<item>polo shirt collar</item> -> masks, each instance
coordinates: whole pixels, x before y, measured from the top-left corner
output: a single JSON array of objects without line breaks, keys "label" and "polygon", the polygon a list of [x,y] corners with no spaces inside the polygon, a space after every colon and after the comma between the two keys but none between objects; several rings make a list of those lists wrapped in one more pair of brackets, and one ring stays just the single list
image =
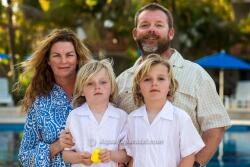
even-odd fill
[{"label": "polo shirt collar", "polygon": [[106,110],[108,116],[114,118],[118,118],[116,119],[120,118],[120,115],[116,108],[113,106],[111,106],[113,105],[109,103],[108,108],[107,112]]},{"label": "polo shirt collar", "polygon": [[[157,117],[160,118],[166,119],[169,120],[173,120],[174,116],[173,115],[174,110],[173,107],[173,105],[168,101],[167,100],[161,111],[159,112],[155,119],[157,119]],[[138,117],[142,117],[147,118],[147,114],[146,107],[145,105],[141,107],[140,107],[137,112],[135,112],[133,116]]]},{"label": "polo shirt collar", "polygon": [[[80,116],[87,116],[89,117],[94,114],[92,112],[90,109],[87,103],[84,103],[83,105],[79,107],[76,114]],[[109,103],[108,106],[107,110],[105,111],[104,115],[108,115],[106,116],[114,118],[119,118],[120,116],[118,112],[116,110],[112,105],[112,104]]]},{"label": "polo shirt collar", "polygon": [[173,48],[174,52],[171,56],[169,60],[170,64],[171,64],[175,67],[181,67],[179,68],[183,67],[184,61],[185,61],[179,52],[175,49],[174,50]]},{"label": "polo shirt collar", "polygon": [[[171,64],[175,67],[180,67],[180,68],[184,66],[184,64],[183,66],[185,60],[183,58],[179,52],[175,49],[172,50],[174,51],[169,60],[170,64]],[[129,74],[130,73],[134,73],[137,68],[140,64],[142,60],[142,56],[140,56],[136,61],[132,67],[128,69]]]}]

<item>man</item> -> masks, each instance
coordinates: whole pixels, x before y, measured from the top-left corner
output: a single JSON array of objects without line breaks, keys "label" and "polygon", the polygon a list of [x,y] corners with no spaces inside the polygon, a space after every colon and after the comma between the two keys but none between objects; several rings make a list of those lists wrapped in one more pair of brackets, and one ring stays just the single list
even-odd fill
[{"label": "man", "polygon": [[146,57],[149,53],[157,53],[169,60],[173,67],[174,75],[179,83],[179,87],[173,104],[183,109],[190,115],[195,126],[201,135],[203,140],[206,145],[198,154],[197,152],[194,166],[203,166],[209,161],[216,151],[218,146],[224,135],[225,127],[230,126],[230,119],[216,91],[215,85],[212,79],[206,71],[198,65],[189,61],[184,59],[178,51],[170,47],[170,43],[174,37],[175,32],[173,26],[173,18],[171,13],[164,7],[156,3],[151,3],[141,8],[135,15],[135,27],[132,32],[134,39],[142,53],[142,56],[135,62],[134,66],[123,72],[117,79],[119,89],[119,93],[117,101],[118,106],[126,111],[130,112],[137,108],[133,102],[132,93],[132,82],[134,71],[138,66]]}]

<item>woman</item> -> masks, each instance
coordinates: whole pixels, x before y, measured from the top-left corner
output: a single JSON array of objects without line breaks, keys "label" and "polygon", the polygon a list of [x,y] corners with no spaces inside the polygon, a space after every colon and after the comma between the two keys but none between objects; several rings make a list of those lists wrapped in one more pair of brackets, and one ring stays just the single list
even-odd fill
[{"label": "woman", "polygon": [[23,137],[18,155],[20,161],[23,166],[70,166],[62,160],[61,151],[66,147],[71,147],[73,143],[71,140],[67,140],[68,132],[64,131],[60,137],[60,133],[64,128],[66,119],[69,113],[73,109],[71,103],[77,71],[79,67],[87,62],[91,59],[91,55],[88,49],[81,42],[77,37],[75,33],[68,29],[56,29],[47,36],[41,43],[30,59],[23,63],[24,71],[24,75],[32,75],[30,83],[26,91],[22,106],[22,111],[27,112],[27,118],[24,129]]}]

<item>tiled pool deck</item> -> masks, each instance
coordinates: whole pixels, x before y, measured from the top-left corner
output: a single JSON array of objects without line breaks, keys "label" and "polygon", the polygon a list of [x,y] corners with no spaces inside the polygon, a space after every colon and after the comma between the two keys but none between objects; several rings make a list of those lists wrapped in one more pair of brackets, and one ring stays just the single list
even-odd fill
[{"label": "tiled pool deck", "polygon": [[[23,129],[26,117],[26,114],[20,112],[20,107],[0,107],[0,132],[6,131],[21,132]],[[243,108],[243,109],[228,110],[228,112],[230,116],[232,124],[233,125],[250,125],[250,109]]]},{"label": "tiled pool deck", "polygon": [[[20,107],[0,107],[0,124],[21,124],[25,122],[25,114],[20,112]],[[232,123],[232,125],[250,125],[250,108],[248,109],[245,108],[241,109],[232,109],[228,110]]]}]

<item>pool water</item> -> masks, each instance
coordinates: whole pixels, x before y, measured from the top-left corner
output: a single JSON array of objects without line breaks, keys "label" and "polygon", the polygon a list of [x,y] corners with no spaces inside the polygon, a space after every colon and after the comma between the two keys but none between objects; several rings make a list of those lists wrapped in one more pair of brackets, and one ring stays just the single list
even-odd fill
[{"label": "pool water", "polygon": [[[207,166],[208,167],[250,167],[250,126],[232,126],[225,134],[223,141],[223,153],[218,151],[212,159]],[[220,153],[222,153],[222,159],[218,158]]]},{"label": "pool water", "polygon": [[[207,166],[208,167],[250,167],[250,126],[232,126],[225,134],[223,141],[223,147],[222,152],[217,151],[217,152]],[[16,167],[20,166],[17,159],[17,156],[22,136],[23,125],[18,125],[18,128],[8,127],[4,127],[0,125],[0,167],[4,166],[9,166]],[[220,154],[222,158],[218,158]]]},{"label": "pool water", "polygon": [[7,167],[11,166],[12,167],[19,166],[19,164],[17,158],[18,151],[20,144],[19,145],[21,136],[20,138],[21,133],[11,132],[0,132],[0,167]]},{"label": "pool water", "polygon": [[18,157],[17,157],[22,137],[22,133],[24,125],[22,124],[0,124],[0,167],[19,167],[20,165],[20,163],[18,161]]}]

